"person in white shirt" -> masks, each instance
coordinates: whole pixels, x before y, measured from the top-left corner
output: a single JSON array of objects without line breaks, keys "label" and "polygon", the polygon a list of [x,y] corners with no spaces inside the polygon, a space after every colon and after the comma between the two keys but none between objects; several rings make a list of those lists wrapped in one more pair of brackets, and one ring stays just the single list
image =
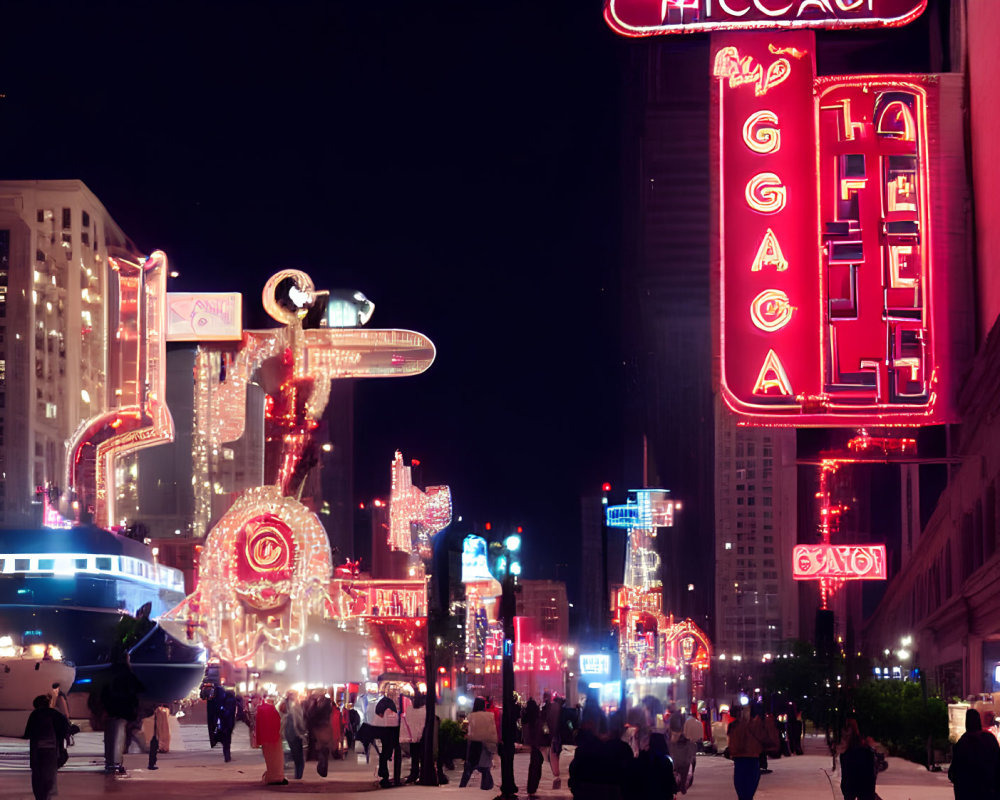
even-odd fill
[{"label": "person in white shirt", "polygon": [[419,780],[424,747],[424,731],[426,719],[426,711],[425,698],[423,694],[417,693],[410,702],[407,698],[400,698],[404,708],[400,726],[400,743],[408,743],[411,763],[410,773],[405,780],[406,783],[413,783]]}]

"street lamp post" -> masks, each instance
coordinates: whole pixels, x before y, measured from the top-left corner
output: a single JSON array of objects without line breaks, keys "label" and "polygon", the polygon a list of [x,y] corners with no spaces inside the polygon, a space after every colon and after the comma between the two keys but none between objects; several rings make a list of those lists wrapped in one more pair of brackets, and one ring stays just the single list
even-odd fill
[{"label": "street lamp post", "polygon": [[491,550],[493,554],[494,575],[501,583],[501,599],[500,608],[503,630],[502,667],[502,707],[500,752],[501,764],[501,779],[500,800],[517,800],[518,787],[515,783],[513,769],[515,731],[516,727],[514,687],[514,618],[516,614],[516,601],[515,597],[516,579],[521,570],[517,555],[521,545],[520,528],[517,533],[508,536],[501,542],[491,543]]}]

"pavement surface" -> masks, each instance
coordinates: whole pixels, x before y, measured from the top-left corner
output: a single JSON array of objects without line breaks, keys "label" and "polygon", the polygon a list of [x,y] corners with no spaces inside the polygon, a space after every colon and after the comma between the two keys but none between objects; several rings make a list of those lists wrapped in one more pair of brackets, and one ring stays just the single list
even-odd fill
[{"label": "pavement surface", "polygon": [[[159,756],[157,771],[147,771],[147,755],[133,752],[124,758],[129,777],[104,777],[102,733],[78,733],[67,764],[59,773],[57,800],[111,796],[149,800],[164,798],[273,798],[279,794],[335,794],[344,800],[374,800],[376,791],[391,800],[427,800],[441,796],[494,799],[499,789],[486,793],[479,789],[477,774],[467,788],[458,788],[459,772],[448,772],[449,784],[438,787],[408,786],[378,789],[376,775],[377,759],[374,755],[368,764],[361,753],[331,762],[327,779],[317,776],[315,762],[307,762],[303,781],[291,779],[293,771],[289,760],[287,766],[288,786],[266,787],[259,783],[265,767],[260,751],[250,748],[247,727],[239,724],[233,738],[232,762],[224,763],[220,747],[209,748],[205,726],[181,725],[181,746]],[[805,755],[771,761],[772,774],[762,774],[756,800],[842,800],[838,774],[832,772],[832,761],[821,738],[805,737]],[[880,775],[877,790],[883,800],[946,800],[954,795],[945,772],[934,773],[910,762],[889,758],[889,769]],[[0,797],[15,800],[31,800],[27,741],[0,737]],[[732,782],[733,763],[719,756],[698,755],[694,781],[684,800],[736,800]],[[553,789],[553,776],[547,763],[544,768],[539,798],[569,800],[572,796],[566,785],[571,756],[564,750],[561,760],[562,787]],[[515,756],[515,776],[521,798],[526,798],[527,752]],[[409,772],[409,762],[404,758],[403,776]],[[499,788],[499,767],[492,772]]]}]

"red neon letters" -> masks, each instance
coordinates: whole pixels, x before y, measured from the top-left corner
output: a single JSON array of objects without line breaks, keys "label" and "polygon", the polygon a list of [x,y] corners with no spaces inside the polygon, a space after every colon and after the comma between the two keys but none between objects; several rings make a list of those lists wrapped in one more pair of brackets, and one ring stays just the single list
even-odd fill
[{"label": "red neon letters", "polygon": [[636,37],[676,33],[695,33],[741,29],[852,28],[901,26],[913,21],[925,10],[927,0],[605,0],[604,18],[615,32],[625,36]]},{"label": "red neon letters", "polygon": [[928,425],[950,421],[955,416],[949,393],[939,387],[947,354],[945,275],[934,272],[931,256],[931,161],[927,117],[934,108],[936,85],[932,78],[883,76],[815,78],[811,32],[780,34],[718,34],[713,37],[713,69],[718,100],[718,344],[721,395],[732,410],[757,424],[852,426],[871,424]]}]

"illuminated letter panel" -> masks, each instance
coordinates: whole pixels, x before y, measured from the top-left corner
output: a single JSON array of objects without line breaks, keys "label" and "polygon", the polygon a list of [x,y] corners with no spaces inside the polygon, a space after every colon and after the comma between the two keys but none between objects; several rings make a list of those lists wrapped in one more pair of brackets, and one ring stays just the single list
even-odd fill
[{"label": "illuminated letter panel", "polygon": [[918,83],[887,76],[819,79],[820,205],[823,224],[821,260],[824,271],[828,314],[824,332],[826,392],[834,409],[866,411],[879,416],[926,416],[934,411],[935,342],[932,310],[929,203],[929,161],[927,149],[927,90]]},{"label": "illuminated letter panel", "polygon": [[810,32],[779,34],[722,34],[713,36],[713,66],[719,121],[719,223],[721,358],[723,396],[732,409],[746,414],[799,413],[800,397],[820,394],[823,376],[816,356],[818,331],[821,325],[821,290],[816,259],[816,158],[813,128],[814,39]]}]

